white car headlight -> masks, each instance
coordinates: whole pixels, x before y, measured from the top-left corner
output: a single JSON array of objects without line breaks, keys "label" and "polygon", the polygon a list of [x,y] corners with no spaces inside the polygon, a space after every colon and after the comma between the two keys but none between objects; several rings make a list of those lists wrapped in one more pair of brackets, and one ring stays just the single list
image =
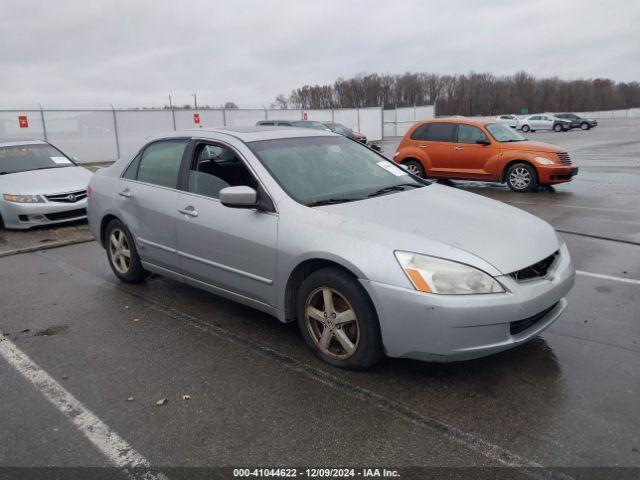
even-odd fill
[{"label": "white car headlight", "polygon": [[416,290],[428,293],[457,295],[476,294],[505,293],[505,289],[499,282],[489,275],[482,271],[467,265],[430,256],[396,250],[395,256]]},{"label": "white car headlight", "polygon": [[546,157],[538,156],[537,156],[533,159],[538,163],[544,165],[551,165],[555,163],[554,161]]},{"label": "white car headlight", "polygon": [[3,197],[5,201],[16,203],[44,203],[44,201],[40,195],[22,195],[4,194]]}]

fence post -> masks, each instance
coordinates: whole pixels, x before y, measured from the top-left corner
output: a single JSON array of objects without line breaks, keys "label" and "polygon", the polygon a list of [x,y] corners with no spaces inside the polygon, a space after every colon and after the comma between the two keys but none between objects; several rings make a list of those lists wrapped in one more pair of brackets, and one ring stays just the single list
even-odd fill
[{"label": "fence post", "polygon": [[396,138],[398,135],[398,112],[397,103],[395,106],[395,114],[394,127],[394,131]]},{"label": "fence post", "polygon": [[360,121],[359,108],[357,107],[356,106],[357,118],[358,131],[359,133],[361,129],[360,125]]},{"label": "fence post", "polygon": [[171,107],[172,119],[174,131],[176,131],[177,130],[176,125],[175,110],[173,106]]},{"label": "fence post", "polygon": [[113,120],[114,127],[114,131],[116,146],[117,158],[120,158],[120,150],[119,139],[117,121],[115,108],[114,108],[113,104],[111,104]]},{"label": "fence post", "polygon": [[333,122],[335,121],[334,110],[332,107],[331,112],[331,121]]},{"label": "fence post", "polygon": [[41,118],[42,123],[44,140],[47,141],[48,139],[47,131],[46,126],[44,114],[41,104],[39,102],[39,107]]},{"label": "fence post", "polygon": [[226,110],[224,107],[222,110],[223,122],[223,126],[225,126],[227,125],[226,120]]},{"label": "fence post", "polygon": [[384,138],[384,108],[382,105],[380,108],[381,127],[381,140],[385,139]]},{"label": "fence post", "polygon": [[268,120],[267,110],[268,109],[264,108],[264,118],[265,116],[264,120]]}]

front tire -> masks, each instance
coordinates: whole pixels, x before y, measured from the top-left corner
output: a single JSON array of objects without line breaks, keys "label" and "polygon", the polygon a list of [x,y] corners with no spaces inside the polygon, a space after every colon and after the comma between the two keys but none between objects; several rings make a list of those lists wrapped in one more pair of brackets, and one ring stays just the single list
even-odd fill
[{"label": "front tire", "polygon": [[425,171],[423,166],[419,160],[411,159],[404,162],[403,163],[407,168],[409,172],[413,174],[422,178],[425,178]]},{"label": "front tire", "polygon": [[114,219],[108,224],[106,232],[106,247],[109,264],[115,275],[122,281],[126,283],[139,283],[146,279],[150,273],[143,268],[132,235],[126,227],[121,221]]},{"label": "front tire", "polygon": [[522,131],[525,132],[525,133],[531,131],[530,126],[525,124],[525,125],[522,126]]},{"label": "front tire", "polygon": [[531,192],[538,188],[538,177],[535,168],[530,164],[522,162],[523,163],[517,163],[508,168],[506,175],[506,182],[510,189],[515,192]]},{"label": "front tire", "polygon": [[375,309],[365,290],[352,276],[337,268],[325,268],[314,272],[303,281],[297,293],[296,310],[298,325],[304,339],[315,355],[324,361],[337,367],[354,370],[364,370],[376,364],[384,355],[379,324]]},{"label": "front tire", "polygon": [[557,124],[553,126],[553,130],[556,132],[561,132],[563,129],[562,125],[558,124]]},{"label": "front tire", "polygon": [[581,122],[580,128],[583,130],[589,130],[591,127],[588,123],[584,122],[582,124]]}]

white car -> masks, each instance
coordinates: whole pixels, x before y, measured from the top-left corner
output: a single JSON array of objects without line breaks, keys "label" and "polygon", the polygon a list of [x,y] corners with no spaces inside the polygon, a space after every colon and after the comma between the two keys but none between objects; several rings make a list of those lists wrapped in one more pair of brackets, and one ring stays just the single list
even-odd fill
[{"label": "white car", "polygon": [[571,122],[557,117],[551,114],[535,114],[520,120],[518,128],[524,132],[540,130],[552,130],[556,132],[566,131],[570,130]]},{"label": "white car", "polygon": [[0,141],[0,227],[15,229],[26,229],[36,226],[86,219],[87,187],[92,174],[89,170],[79,166],[70,158],[53,146],[43,140],[21,140],[17,141]]},{"label": "white car", "polygon": [[509,114],[505,115],[501,115],[494,117],[493,121],[496,123],[505,124],[513,128],[517,128],[519,125],[520,120],[517,116]]}]

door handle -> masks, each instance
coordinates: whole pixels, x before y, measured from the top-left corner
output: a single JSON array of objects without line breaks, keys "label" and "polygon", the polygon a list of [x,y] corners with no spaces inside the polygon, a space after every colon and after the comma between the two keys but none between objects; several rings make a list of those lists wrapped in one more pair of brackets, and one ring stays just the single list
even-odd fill
[{"label": "door handle", "polygon": [[463,148],[463,147],[456,146],[455,148],[454,146],[454,149],[459,151],[464,149]]},{"label": "door handle", "polygon": [[198,212],[195,210],[193,206],[189,206],[185,208],[177,211],[180,211],[178,212],[191,217],[196,217],[198,216]]},{"label": "door handle", "polygon": [[429,146],[426,144],[423,144],[419,145],[419,148],[426,148]]},{"label": "door handle", "polygon": [[118,194],[123,197],[126,198],[130,198],[133,196],[129,190],[128,188],[124,190],[119,192]]}]

